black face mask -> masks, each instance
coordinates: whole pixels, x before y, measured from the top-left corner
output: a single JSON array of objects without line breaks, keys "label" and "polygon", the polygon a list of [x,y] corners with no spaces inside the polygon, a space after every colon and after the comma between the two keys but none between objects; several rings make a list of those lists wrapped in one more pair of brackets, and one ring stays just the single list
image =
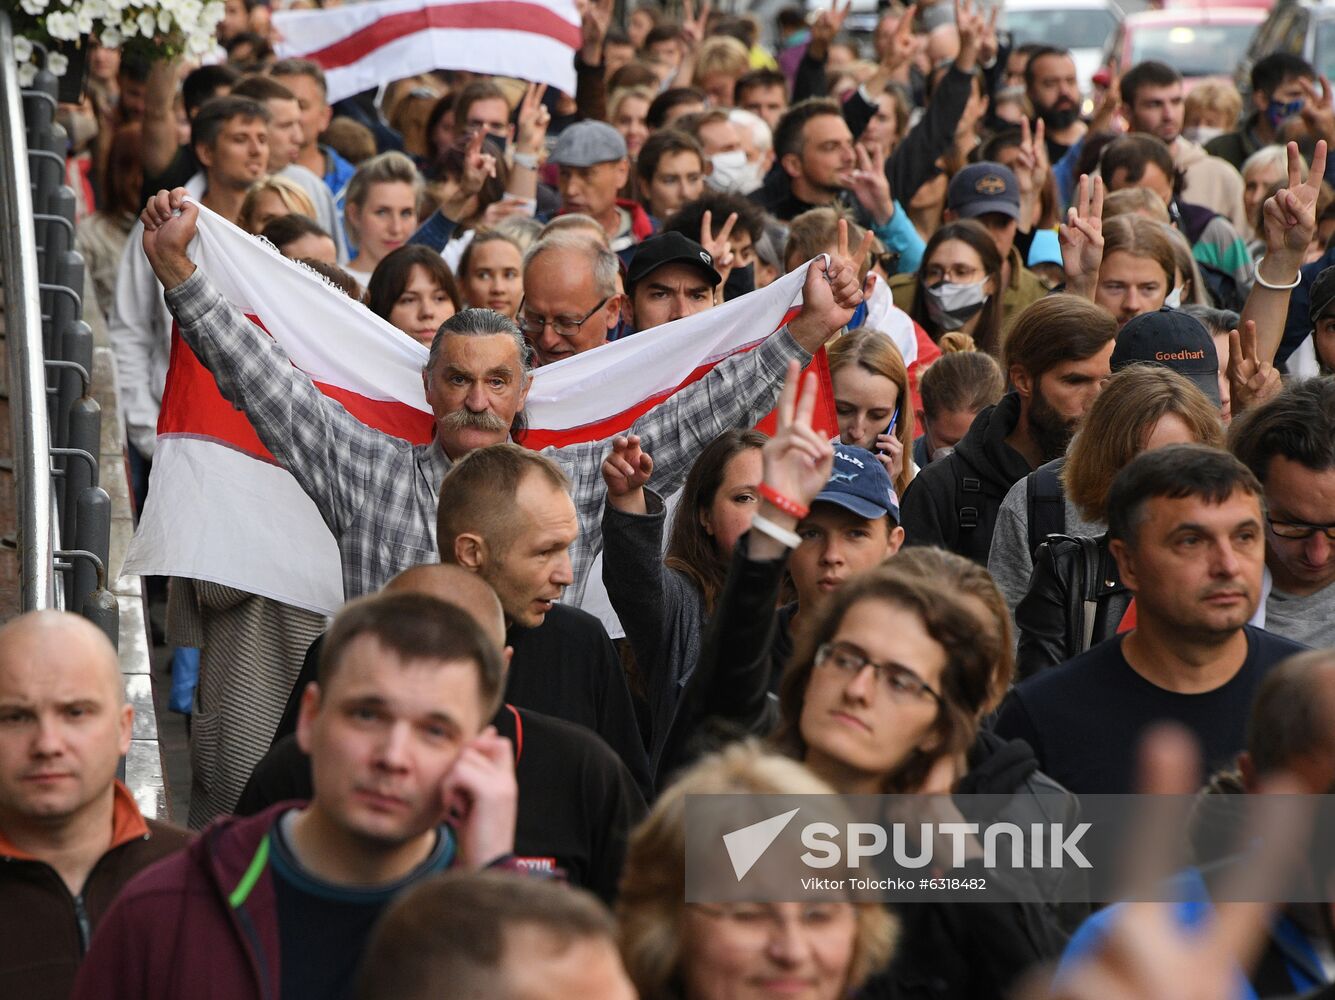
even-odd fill
[{"label": "black face mask", "polygon": [[724,300],[729,301],[755,290],[754,264],[748,264],[747,266],[734,268],[729,275],[724,285]]}]

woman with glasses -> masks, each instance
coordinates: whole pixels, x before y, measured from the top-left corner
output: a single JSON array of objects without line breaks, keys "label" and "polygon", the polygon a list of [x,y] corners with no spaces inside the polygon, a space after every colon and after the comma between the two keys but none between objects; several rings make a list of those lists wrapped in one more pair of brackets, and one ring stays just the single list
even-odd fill
[{"label": "woman with glasses", "polygon": [[964,220],[942,225],[927,243],[918,272],[911,282],[901,278],[891,281],[896,301],[937,343],[945,334],[957,331],[970,337],[979,349],[998,359],[1002,357],[1004,315],[1002,261],[992,237],[979,222]]},{"label": "woman with glasses", "polygon": [[836,1000],[852,995],[891,955],[895,921],[881,906],[840,901],[705,904],[685,902],[687,796],[715,794],[829,794],[832,788],[792,759],[762,751],[756,743],[738,743],[701,761],[660,797],[651,813],[631,835],[617,906],[623,961],[642,1000],[773,1000],[780,998]]},{"label": "woman with glasses", "polygon": [[[972,792],[1006,797],[997,819],[1022,825],[1074,816],[1073,799],[1038,771],[1032,752],[1024,742],[979,737],[979,720],[999,699],[1007,633],[997,625],[996,599],[969,604],[947,574],[930,577],[919,566],[898,570],[892,561],[839,585],[796,631],[796,644],[779,686],[777,705],[768,695],[768,651],[776,602],[789,550],[802,543],[794,528],[829,479],[833,448],[811,426],[812,403],[795,407],[790,386],[780,398],[778,433],[762,449],[761,499],[748,533],[741,538],[699,661],[686,685],[659,764],[660,777],[691,760],[701,744],[720,732],[770,734],[774,744],[845,794]],[[1056,956],[1081,913],[1047,904],[920,904],[902,910],[906,940],[894,963],[875,977],[868,994],[999,998],[1032,964]],[[1071,899],[1056,883],[1066,872],[1042,873],[1039,899]],[[917,993],[927,981],[935,984],[925,995]]]}]

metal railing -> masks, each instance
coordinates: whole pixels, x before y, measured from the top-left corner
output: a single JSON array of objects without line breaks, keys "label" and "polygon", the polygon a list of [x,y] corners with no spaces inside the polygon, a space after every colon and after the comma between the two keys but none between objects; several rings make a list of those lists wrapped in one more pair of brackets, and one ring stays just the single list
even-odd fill
[{"label": "metal railing", "polygon": [[20,91],[13,57],[14,41],[9,16],[0,12],[0,143],[0,246],[2,250],[11,419],[18,518],[15,542],[20,558],[20,610],[60,607],[83,614],[102,628],[115,645],[119,637],[119,608],[108,588],[111,501],[99,484],[101,410],[91,393],[94,335],[82,318],[85,263],[74,247],[76,194],[64,184],[67,137],[56,120],[56,78],[42,69],[30,90]]},{"label": "metal railing", "polygon": [[14,468],[17,498],[17,542],[20,565],[20,599],[23,610],[55,607],[54,554],[56,546],[52,481],[49,475],[49,432],[38,265],[24,117],[15,61],[13,31],[8,15],[0,12],[0,155],[0,259],[3,269],[5,319]]}]

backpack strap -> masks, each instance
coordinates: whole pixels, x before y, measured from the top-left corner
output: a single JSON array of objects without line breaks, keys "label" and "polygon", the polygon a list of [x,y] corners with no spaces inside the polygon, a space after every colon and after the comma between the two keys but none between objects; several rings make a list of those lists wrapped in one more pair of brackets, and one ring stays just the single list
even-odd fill
[{"label": "backpack strap", "polygon": [[1082,622],[1083,644],[1080,653],[1092,647],[1098,608],[1099,595],[1102,587],[1101,556],[1097,538],[1082,536],[1076,539],[1079,545],[1080,580],[1079,584],[1083,602],[1083,618]]},{"label": "backpack strap", "polygon": [[1038,547],[1051,535],[1062,535],[1066,531],[1064,490],[1059,475],[1064,463],[1064,458],[1056,462],[1044,464],[1026,477],[1027,539],[1031,556],[1037,553]]},{"label": "backpack strap", "polygon": [[961,531],[976,529],[979,525],[981,517],[981,504],[976,500],[971,502],[970,496],[982,496],[982,480],[976,476],[959,475],[957,485],[960,505],[958,509],[958,526]]}]

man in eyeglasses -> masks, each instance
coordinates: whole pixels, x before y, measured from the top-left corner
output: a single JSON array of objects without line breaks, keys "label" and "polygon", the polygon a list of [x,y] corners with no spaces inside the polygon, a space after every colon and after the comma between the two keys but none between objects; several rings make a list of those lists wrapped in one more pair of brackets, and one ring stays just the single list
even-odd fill
[{"label": "man in eyeglasses", "polygon": [[1266,510],[1266,566],[1270,582],[1265,611],[1266,630],[1313,647],[1335,646],[1335,515],[1335,376],[1291,382],[1276,398],[1246,411],[1231,427],[1230,444],[1235,455],[1252,470],[1264,487]]},{"label": "man in eyeglasses", "polygon": [[534,366],[542,366],[604,345],[616,327],[621,314],[622,298],[618,291],[618,260],[612,252],[589,236],[577,232],[556,232],[533,245],[525,255],[522,278],[524,295],[516,319],[533,352]]}]

